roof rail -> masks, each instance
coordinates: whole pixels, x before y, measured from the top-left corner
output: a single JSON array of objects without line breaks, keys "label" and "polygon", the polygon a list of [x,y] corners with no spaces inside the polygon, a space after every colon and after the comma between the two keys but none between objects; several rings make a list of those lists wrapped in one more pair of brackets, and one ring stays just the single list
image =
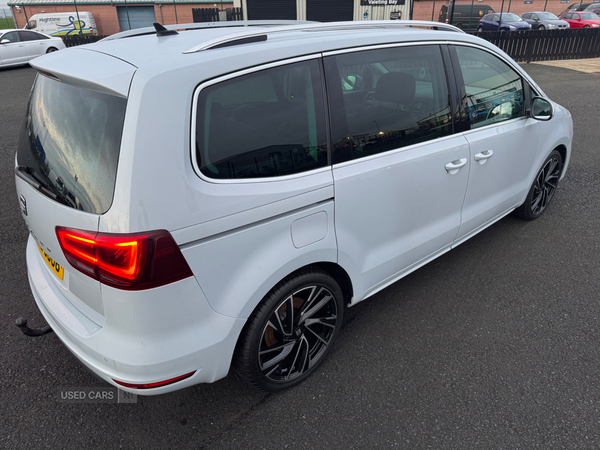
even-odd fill
[{"label": "roof rail", "polygon": [[[295,25],[313,23],[314,22],[291,20],[256,20],[254,21],[237,21],[209,22],[182,24],[163,25],[168,30],[191,30],[213,28],[248,27],[253,26],[274,26]],[[156,29],[153,25],[152,27],[146,27],[120,32],[102,39],[101,41],[106,41],[152,34],[156,34]]]},{"label": "roof rail", "polygon": [[299,31],[334,31],[347,30],[370,29],[378,28],[387,29],[413,27],[425,27],[463,33],[465,32],[454,26],[440,22],[409,20],[394,20],[392,21],[382,20],[380,21],[357,21],[335,22],[322,23],[316,22],[291,23],[283,26],[277,26],[267,30],[263,30],[256,32],[247,31],[235,33],[219,37],[206,41],[183,52],[185,54],[194,53],[226,45],[235,45],[235,41],[245,41],[250,38],[280,33]]}]

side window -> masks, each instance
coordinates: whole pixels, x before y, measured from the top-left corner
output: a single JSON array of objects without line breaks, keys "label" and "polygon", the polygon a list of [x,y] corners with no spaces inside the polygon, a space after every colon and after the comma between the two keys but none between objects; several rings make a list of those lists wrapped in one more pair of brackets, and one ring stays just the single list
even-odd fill
[{"label": "side window", "polygon": [[538,16],[536,14],[532,14],[531,17],[532,20],[538,20]]},{"label": "side window", "polygon": [[470,47],[457,46],[456,50],[464,84],[462,89],[465,100],[465,106],[471,129],[477,128],[520,117],[525,115],[523,82],[520,76],[505,63],[495,56],[485,51]]},{"label": "side window", "polygon": [[5,34],[4,34],[1,39],[4,40],[8,40],[12,43],[21,41],[20,40],[17,32],[10,32]]},{"label": "side window", "polygon": [[[400,47],[348,53],[324,58],[330,98],[333,152],[333,163],[359,158],[438,138],[452,133],[452,124],[446,77],[439,46]],[[356,75],[361,81],[354,89],[347,89],[348,78]]]},{"label": "side window", "polygon": [[318,61],[311,60],[265,70],[238,77],[209,86],[201,90],[197,100],[196,145],[196,162],[202,173],[208,177],[222,179],[258,178],[287,175],[307,171],[327,165],[327,145],[322,87]]},{"label": "side window", "polygon": [[42,36],[37,33],[30,31],[19,31],[20,40],[23,41],[29,41],[40,40]]}]

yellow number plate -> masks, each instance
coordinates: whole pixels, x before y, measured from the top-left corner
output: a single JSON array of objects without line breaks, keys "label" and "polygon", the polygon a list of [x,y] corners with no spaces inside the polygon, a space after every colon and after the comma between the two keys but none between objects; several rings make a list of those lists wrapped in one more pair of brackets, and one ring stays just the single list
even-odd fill
[{"label": "yellow number plate", "polygon": [[61,280],[63,280],[64,274],[64,268],[53,260],[52,258],[45,253],[39,245],[38,244],[38,248],[43,258],[46,262],[50,268],[53,273]]}]

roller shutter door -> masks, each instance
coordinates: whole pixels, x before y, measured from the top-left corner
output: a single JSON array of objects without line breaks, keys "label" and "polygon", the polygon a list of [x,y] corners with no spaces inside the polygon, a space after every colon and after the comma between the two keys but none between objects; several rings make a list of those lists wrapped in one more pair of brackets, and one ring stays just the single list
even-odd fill
[{"label": "roller shutter door", "polygon": [[117,6],[117,10],[119,22],[122,31],[123,31],[145,27],[151,27],[156,20],[154,6],[131,6],[127,7],[121,6]]},{"label": "roller shutter door", "polygon": [[249,20],[297,20],[296,9],[296,0],[247,0],[247,11]]},{"label": "roller shutter door", "polygon": [[312,21],[328,22],[337,21],[353,21],[353,16],[354,0],[306,0],[307,16],[307,20]]}]

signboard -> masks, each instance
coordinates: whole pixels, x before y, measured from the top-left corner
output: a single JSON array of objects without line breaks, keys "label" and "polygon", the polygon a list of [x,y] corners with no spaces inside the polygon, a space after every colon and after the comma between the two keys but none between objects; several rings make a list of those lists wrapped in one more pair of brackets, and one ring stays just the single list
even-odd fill
[{"label": "signboard", "polygon": [[398,11],[394,11],[390,13],[390,20],[401,20],[402,16],[402,13]]},{"label": "signboard", "polygon": [[561,0],[560,3],[563,4],[569,4],[570,2],[570,0]]},{"label": "signboard", "polygon": [[533,4],[533,0],[527,0],[523,2],[525,3],[523,4]]},{"label": "signboard", "polygon": [[386,6],[393,5],[391,6],[403,5],[405,4],[405,0],[361,0],[360,5],[363,6]]}]

